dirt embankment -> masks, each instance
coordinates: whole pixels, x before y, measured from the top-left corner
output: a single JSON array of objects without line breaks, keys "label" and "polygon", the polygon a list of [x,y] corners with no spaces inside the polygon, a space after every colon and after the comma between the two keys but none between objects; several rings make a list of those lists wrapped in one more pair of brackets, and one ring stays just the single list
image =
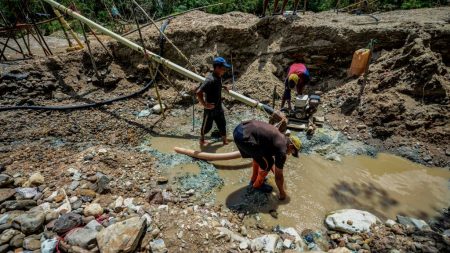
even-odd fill
[{"label": "dirt embankment", "polygon": [[[212,57],[220,55],[233,60],[236,82],[236,89],[246,95],[268,103],[272,101],[272,92],[275,86],[278,94],[282,94],[285,70],[292,62],[305,62],[312,73],[312,86],[309,90],[321,90],[325,92],[324,101],[325,117],[330,125],[347,133],[350,138],[363,140],[383,150],[399,154],[415,161],[430,165],[449,166],[449,124],[448,95],[450,90],[449,73],[450,54],[447,46],[450,42],[449,7],[408,11],[397,11],[375,15],[381,20],[377,25],[371,17],[329,13],[309,14],[299,17],[273,17],[259,19],[252,15],[240,13],[231,13],[219,16],[195,12],[172,20],[167,30],[168,37],[183,51],[201,74],[207,74]],[[371,39],[375,39],[374,60],[366,84],[362,79],[348,78],[346,74],[354,50],[367,46]],[[129,59],[130,63],[137,65],[142,63],[141,57],[123,46],[117,46],[115,52],[120,59]],[[157,40],[158,32],[153,28],[147,28],[144,32],[147,44],[155,52],[158,48]],[[182,65],[186,64],[171,47],[167,46],[167,57]],[[174,80],[180,77],[170,73]],[[136,41],[138,35],[131,35]]]}]

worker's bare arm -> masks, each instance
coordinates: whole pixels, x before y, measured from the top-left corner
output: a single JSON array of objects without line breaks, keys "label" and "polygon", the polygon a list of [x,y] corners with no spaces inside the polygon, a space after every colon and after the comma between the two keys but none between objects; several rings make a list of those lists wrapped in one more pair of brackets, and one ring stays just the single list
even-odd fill
[{"label": "worker's bare arm", "polygon": [[282,200],[286,199],[287,195],[284,189],[284,180],[283,169],[279,169],[278,167],[275,167],[275,181],[279,191],[279,199]]},{"label": "worker's bare arm", "polygon": [[204,92],[201,90],[197,90],[196,95],[199,101],[202,105],[204,107],[207,109],[212,109],[214,108],[214,104],[208,103],[207,104],[205,100],[204,99]]}]

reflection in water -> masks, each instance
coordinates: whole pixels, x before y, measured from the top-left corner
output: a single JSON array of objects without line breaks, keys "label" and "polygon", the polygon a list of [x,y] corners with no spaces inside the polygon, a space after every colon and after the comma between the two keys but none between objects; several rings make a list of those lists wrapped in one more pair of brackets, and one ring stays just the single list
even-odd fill
[{"label": "reflection in water", "polygon": [[374,185],[373,182],[365,183],[350,183],[342,181],[335,184],[333,188],[331,188],[330,192],[330,196],[334,198],[338,204],[343,205],[350,205],[354,208],[368,211],[373,213],[381,218],[386,218],[383,212],[379,212],[371,207],[375,206],[373,205],[382,207],[384,211],[385,210],[390,208],[399,204],[398,201],[389,196],[388,192],[381,188]]}]

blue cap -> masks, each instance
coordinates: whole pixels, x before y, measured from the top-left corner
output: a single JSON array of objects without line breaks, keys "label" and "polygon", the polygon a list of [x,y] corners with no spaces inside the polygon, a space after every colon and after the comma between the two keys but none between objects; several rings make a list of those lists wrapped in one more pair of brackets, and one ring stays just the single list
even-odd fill
[{"label": "blue cap", "polygon": [[215,59],[214,57],[213,64],[215,64],[222,65],[227,68],[231,68],[231,65],[227,63],[225,59],[222,57],[216,57]]}]

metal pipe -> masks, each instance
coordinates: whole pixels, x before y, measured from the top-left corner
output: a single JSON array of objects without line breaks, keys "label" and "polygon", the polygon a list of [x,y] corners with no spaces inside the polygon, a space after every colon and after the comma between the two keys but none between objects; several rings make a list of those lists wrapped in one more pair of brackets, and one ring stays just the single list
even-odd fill
[{"label": "metal pipe", "polygon": [[[55,8],[90,26],[99,30],[103,33],[115,39],[119,42],[132,49],[140,52],[144,55],[157,62],[175,71],[180,74],[199,82],[203,82],[205,78],[178,65],[148,50],[146,50],[141,46],[117,34],[98,24],[76,12],[75,12],[53,0],[43,0]],[[229,95],[235,99],[251,106],[256,107],[268,113],[273,113],[274,109],[253,99],[247,97],[234,91],[230,90]]]}]

